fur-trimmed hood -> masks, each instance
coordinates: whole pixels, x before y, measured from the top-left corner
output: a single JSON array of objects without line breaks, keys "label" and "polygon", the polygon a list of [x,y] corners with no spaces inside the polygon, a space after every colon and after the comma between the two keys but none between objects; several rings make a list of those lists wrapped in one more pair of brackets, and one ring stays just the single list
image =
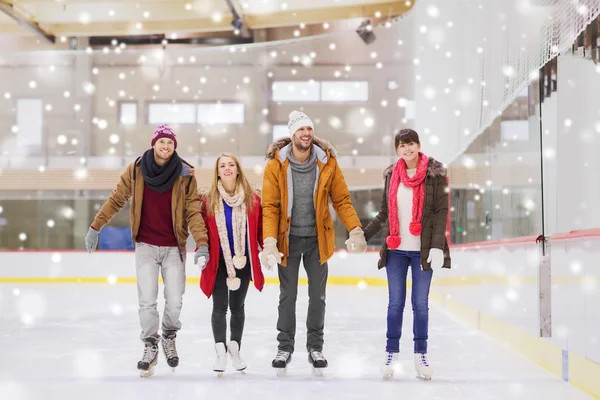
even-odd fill
[{"label": "fur-trimmed hood", "polygon": [[[285,161],[288,152],[291,148],[291,138],[286,137],[280,139],[273,143],[267,148],[266,157],[268,159],[273,159],[279,151],[279,158],[281,162]],[[338,154],[334,146],[329,142],[315,136],[313,139],[313,144],[317,150],[317,158],[324,163],[326,163],[328,157],[337,158]]]},{"label": "fur-trimmed hood", "polygon": [[[428,170],[428,175],[433,177],[437,176],[441,176],[445,177],[447,174],[447,170],[442,163],[438,161],[433,158],[429,157]],[[383,172],[383,178],[385,179],[389,175],[391,175],[396,164],[397,163],[393,163],[386,168]]]}]

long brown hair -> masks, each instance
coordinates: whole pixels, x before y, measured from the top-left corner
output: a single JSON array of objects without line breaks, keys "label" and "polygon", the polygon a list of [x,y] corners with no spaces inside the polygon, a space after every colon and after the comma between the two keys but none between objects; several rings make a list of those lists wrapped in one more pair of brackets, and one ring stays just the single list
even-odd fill
[{"label": "long brown hair", "polygon": [[222,201],[217,185],[219,180],[218,172],[219,162],[222,157],[229,157],[235,162],[238,175],[236,181],[236,185],[235,190],[238,191],[241,185],[244,191],[245,197],[244,201],[246,204],[248,212],[252,211],[253,201],[253,194],[255,193],[248,181],[237,157],[230,153],[221,153],[217,159],[215,165],[212,183],[210,191],[208,195],[208,210],[211,215],[214,215],[217,209],[217,205]]}]

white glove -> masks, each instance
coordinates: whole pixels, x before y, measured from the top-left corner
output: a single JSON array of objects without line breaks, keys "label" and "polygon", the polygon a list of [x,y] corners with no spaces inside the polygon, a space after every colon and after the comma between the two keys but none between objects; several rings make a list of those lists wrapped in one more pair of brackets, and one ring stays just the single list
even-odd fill
[{"label": "white glove", "polygon": [[432,270],[437,270],[441,269],[444,263],[444,257],[443,250],[436,248],[431,248],[429,254],[427,261],[430,265]]},{"label": "white glove", "polygon": [[283,253],[280,253],[277,247],[277,239],[270,237],[264,239],[263,243],[264,245],[263,251],[259,253],[259,257],[262,267],[268,270],[270,270],[278,264],[281,264]]},{"label": "white glove", "polygon": [[206,257],[202,256],[197,259],[197,263],[195,264],[201,271],[205,269],[207,264],[206,259]]},{"label": "white glove", "polygon": [[348,252],[355,253],[362,253],[366,251],[367,245],[363,231],[359,226],[350,231],[349,238],[345,242]]},{"label": "white glove", "polygon": [[204,245],[199,247],[194,256],[194,264],[201,270],[205,269],[209,258],[209,253],[208,246]]}]

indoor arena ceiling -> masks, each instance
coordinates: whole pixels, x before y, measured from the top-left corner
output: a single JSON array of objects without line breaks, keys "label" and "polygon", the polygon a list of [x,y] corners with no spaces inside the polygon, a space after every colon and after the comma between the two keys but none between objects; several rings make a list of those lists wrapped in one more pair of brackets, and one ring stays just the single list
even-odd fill
[{"label": "indoor arena ceiling", "polygon": [[413,1],[367,0],[91,0],[0,0],[0,33],[19,34],[35,34],[53,42],[57,37],[91,37],[169,35],[174,38],[193,34],[232,35],[252,37],[252,30],[281,27],[306,26],[347,19],[369,17],[383,19],[396,17],[405,13],[413,6]]}]

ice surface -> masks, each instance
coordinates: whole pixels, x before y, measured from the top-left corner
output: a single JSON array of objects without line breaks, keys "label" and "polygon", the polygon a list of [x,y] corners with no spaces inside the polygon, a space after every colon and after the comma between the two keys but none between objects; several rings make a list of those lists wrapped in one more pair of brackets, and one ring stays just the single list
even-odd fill
[{"label": "ice surface", "polygon": [[[139,340],[136,287],[131,284],[66,284],[24,285],[0,284],[1,311],[0,316],[0,349],[4,362],[0,364],[0,398],[14,400],[128,399],[132,400],[171,399],[247,399],[278,400],[335,398],[352,399],[470,399],[557,399],[564,400],[591,399],[587,395],[490,338],[461,324],[441,310],[431,306],[429,349],[430,361],[435,369],[433,381],[416,380],[412,358],[412,312],[409,299],[405,310],[404,339],[401,344],[401,369],[392,380],[382,380],[379,369],[384,360],[387,289],[383,287],[328,286],[324,353],[330,365],[323,378],[312,378],[305,349],[307,294],[306,285],[300,288],[298,299],[296,349],[286,378],[277,378],[270,364],[276,352],[276,325],[278,285],[267,285],[261,294],[251,286],[246,304],[246,325],[241,353],[249,366],[245,374],[234,372],[230,362],[224,376],[218,377],[211,371],[215,356],[210,320],[212,300],[207,300],[196,285],[187,285],[182,316],[182,328],[177,342],[181,363],[173,375],[161,353],[154,377],[141,379],[135,366],[142,354],[142,344]],[[162,312],[162,298],[158,306]]]}]

